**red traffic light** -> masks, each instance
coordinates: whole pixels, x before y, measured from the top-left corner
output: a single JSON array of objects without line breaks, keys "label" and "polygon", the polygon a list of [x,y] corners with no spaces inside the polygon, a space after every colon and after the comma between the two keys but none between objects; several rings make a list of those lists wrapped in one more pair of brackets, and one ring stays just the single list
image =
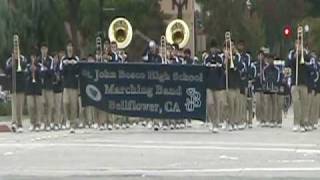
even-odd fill
[{"label": "red traffic light", "polygon": [[292,33],[292,30],[290,26],[285,26],[283,30],[283,34],[285,38],[287,38],[291,37]]}]

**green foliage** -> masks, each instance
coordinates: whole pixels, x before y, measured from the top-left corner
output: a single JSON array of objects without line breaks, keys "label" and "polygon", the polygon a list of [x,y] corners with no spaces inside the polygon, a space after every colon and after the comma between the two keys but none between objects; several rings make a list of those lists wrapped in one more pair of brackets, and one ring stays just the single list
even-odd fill
[{"label": "green foliage", "polygon": [[[107,33],[109,25],[114,18],[121,16],[125,17],[129,20],[133,27],[133,30],[138,30],[142,32],[149,37],[157,41],[159,41],[160,36],[164,31],[165,26],[163,22],[164,16],[160,11],[159,0],[103,0],[103,7],[108,8],[114,8],[114,11],[103,11],[103,27],[102,31],[107,38]],[[97,33],[99,31],[99,14],[100,0],[95,0],[87,1],[83,0],[81,2],[80,25],[81,31],[83,38],[87,41],[83,42],[85,53],[86,54],[93,51],[95,47],[95,40]],[[129,56],[133,59],[140,57],[145,47],[146,42],[140,38],[135,35],[128,49]]]},{"label": "green foliage", "polygon": [[307,44],[311,47],[311,50],[315,51],[318,55],[320,52],[318,48],[319,46],[320,48],[320,18],[317,18],[310,17],[303,19],[301,22],[301,24],[308,24],[310,28],[310,31],[307,36],[305,36]]},{"label": "green foliage", "polygon": [[[72,38],[76,46],[81,51],[81,55],[85,56],[89,53],[93,53],[95,48],[95,39],[98,32],[102,31],[105,35],[109,25],[114,18],[118,16],[123,16],[129,19],[133,26],[133,30],[138,29],[153,39],[158,40],[164,29],[163,18],[158,0],[67,0],[2,0],[0,3],[0,58],[5,59],[10,55],[12,44],[12,35],[17,31],[20,37],[21,51],[24,54],[29,54],[30,50],[35,46],[39,46],[40,42],[47,42],[49,45],[49,51],[51,52],[63,49],[66,41]],[[140,56],[145,46],[145,42],[134,35],[133,42],[128,49],[130,57],[136,58],[134,55]],[[78,36],[71,37],[66,25],[76,28],[76,32]],[[103,11],[102,15],[99,11],[110,7],[116,9],[113,11]],[[79,9],[73,8],[75,4],[79,3]],[[100,25],[100,16],[102,19],[102,29],[99,29]],[[72,24],[71,19],[75,19],[76,24]],[[3,67],[5,61],[1,61]]]},{"label": "green foliage", "polygon": [[11,103],[9,102],[6,103],[2,102],[0,104],[0,116],[6,116],[11,115]]},{"label": "green foliage", "polygon": [[262,23],[261,18],[255,13],[251,14],[246,5],[246,0],[200,0],[198,1],[201,5],[205,14],[204,19],[204,24],[206,32],[207,33],[209,42],[213,38],[220,42],[220,46],[223,46],[224,36],[225,31],[231,31],[233,40],[237,41],[241,39],[246,41],[248,47],[251,51],[256,52],[259,48],[259,47],[265,43],[264,27]]},{"label": "green foliage", "polygon": [[[210,38],[215,38],[222,44],[224,37],[223,33],[227,30],[231,30],[234,40],[245,39],[248,43],[249,47],[254,53],[262,45],[269,46],[273,53],[279,54],[280,47],[286,51],[292,44],[295,38],[294,34],[296,33],[295,29],[299,23],[305,23],[310,21],[310,26],[312,30],[310,33],[311,39],[316,48],[320,43],[319,39],[317,37],[320,31],[318,30],[319,23],[316,17],[320,16],[319,10],[320,4],[318,0],[251,0],[253,5],[251,15],[248,14],[248,9],[246,5],[246,0],[197,0],[202,6],[205,13],[207,14],[204,18],[206,32]],[[293,29],[293,37],[288,40],[284,40],[283,34],[283,27],[289,24]],[[313,16],[310,20],[309,16]],[[308,20],[302,20],[306,18]]]},{"label": "green foliage", "polygon": [[[159,0],[0,0],[0,55],[2,68],[6,58],[10,55],[12,44],[12,36],[16,31],[20,35],[21,43],[21,52],[28,55],[33,46],[37,46],[44,41],[48,43],[50,52],[56,51],[64,48],[65,42],[70,38],[75,42],[83,57],[94,52],[97,33],[101,30],[107,38],[107,30],[109,25],[114,18],[120,16],[126,17],[131,23],[134,30],[139,30],[147,36],[159,42],[159,38],[165,32],[165,27],[164,20],[168,17],[160,11]],[[246,40],[248,47],[254,54],[263,44],[273,48],[273,52],[278,53],[280,45],[284,43],[282,33],[283,27],[288,24],[294,28],[299,23],[307,23],[311,26],[310,39],[314,45],[320,45],[319,30],[319,20],[318,20],[320,4],[318,0],[251,0],[253,7],[251,12],[246,5],[246,0],[196,0],[202,8],[202,14],[203,24],[208,38],[207,43],[212,38],[216,38],[222,47],[225,31],[231,30],[233,39],[237,40],[242,39]],[[132,43],[127,49],[130,59],[136,59],[140,57],[147,43],[138,36],[134,36]],[[77,31],[67,32],[69,25]],[[103,8],[114,8],[114,11],[104,11]],[[294,37],[285,43],[292,43]],[[102,18],[102,26],[100,30],[100,18]],[[73,5],[79,5],[79,8],[73,8]]]}]

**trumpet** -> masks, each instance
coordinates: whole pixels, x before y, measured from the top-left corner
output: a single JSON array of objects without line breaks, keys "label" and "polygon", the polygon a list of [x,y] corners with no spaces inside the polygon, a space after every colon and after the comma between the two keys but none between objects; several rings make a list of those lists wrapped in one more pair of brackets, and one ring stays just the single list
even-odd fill
[{"label": "trumpet", "polygon": [[230,59],[230,69],[234,69],[233,54],[232,49],[232,45],[231,34],[228,30],[225,34],[225,48],[227,51],[229,55]]},{"label": "trumpet", "polygon": [[13,43],[14,53],[16,53],[17,57],[17,64],[18,62],[17,72],[21,72],[22,71],[21,66],[20,52],[19,43],[19,37],[18,35],[14,35],[13,38]]},{"label": "trumpet", "polygon": [[160,55],[162,59],[162,64],[167,64],[167,44],[166,37],[163,35],[162,34],[160,41]]}]

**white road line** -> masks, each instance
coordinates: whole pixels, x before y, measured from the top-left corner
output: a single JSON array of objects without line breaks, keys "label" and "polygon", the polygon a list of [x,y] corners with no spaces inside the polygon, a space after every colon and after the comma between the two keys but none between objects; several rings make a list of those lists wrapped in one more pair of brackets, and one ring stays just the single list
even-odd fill
[{"label": "white road line", "polygon": [[223,155],[219,156],[220,159],[233,160],[237,160],[240,158],[236,157],[233,157],[225,155]]},{"label": "white road line", "polygon": [[299,159],[295,160],[270,160],[267,162],[274,163],[312,163],[316,162],[315,160],[311,159]]},{"label": "white road line", "polygon": [[[178,145],[176,144],[189,145],[217,145],[231,145],[250,146],[262,146],[281,147],[319,147],[320,149],[320,145],[316,144],[304,144],[284,143],[269,143],[249,142],[231,142],[211,141],[152,141],[148,140],[142,141],[130,141],[116,140],[112,140],[98,139],[100,140],[92,139],[86,139],[85,142],[102,143],[119,143],[146,144],[173,144]],[[84,140],[71,140],[71,142],[84,142]]]},{"label": "white road line", "polygon": [[122,144],[112,144],[92,143],[0,143],[0,148],[3,147],[18,147],[23,148],[30,147],[34,148],[49,147],[66,147],[68,148],[73,147],[86,148],[84,147],[118,148],[144,149],[157,149],[176,150],[180,149],[187,150],[217,150],[240,151],[264,151],[285,152],[299,153],[316,154],[320,154],[320,149],[306,149],[294,148],[290,148],[258,147],[247,147],[225,146],[189,146],[183,145],[185,146],[177,145],[179,146],[169,145],[144,145]]},{"label": "white road line", "polygon": [[77,176],[86,175],[145,175],[188,175],[193,175],[195,176],[203,174],[234,173],[270,172],[311,172],[315,173],[316,172],[320,173],[320,167],[283,167],[277,168],[265,167],[260,168],[239,168],[207,169],[111,169],[111,170],[103,168],[89,169],[34,169],[26,168],[13,171],[8,171],[0,172],[0,175],[31,175],[40,176],[44,175],[47,176],[51,176],[64,175],[62,176],[71,175],[79,175]]},{"label": "white road line", "polygon": [[4,156],[8,156],[13,155],[13,152],[7,152],[3,153]]}]

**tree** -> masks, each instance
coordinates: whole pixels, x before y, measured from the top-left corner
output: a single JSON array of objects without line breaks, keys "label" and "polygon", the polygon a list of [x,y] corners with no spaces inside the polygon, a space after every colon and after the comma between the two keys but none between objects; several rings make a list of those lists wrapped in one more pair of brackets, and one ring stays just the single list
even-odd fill
[{"label": "tree", "polygon": [[[132,23],[134,31],[137,29],[147,36],[155,40],[160,39],[160,35],[164,33],[164,26],[163,22],[164,16],[160,10],[160,6],[158,0],[92,0],[88,1],[74,0],[31,0],[27,1],[23,0],[4,0],[0,2],[0,39],[2,43],[0,45],[0,55],[2,59],[7,58],[11,52],[12,44],[12,36],[16,31],[19,34],[21,43],[21,52],[27,55],[34,46],[38,46],[42,42],[48,42],[50,52],[59,50],[64,48],[67,40],[72,40],[76,48],[76,51],[83,57],[89,53],[93,53],[95,48],[95,40],[99,27],[100,11],[105,7],[114,7],[116,11],[110,12],[103,12],[103,32],[106,37],[106,32],[109,25],[114,18],[118,16],[124,16]],[[146,42],[135,35],[132,43],[127,50],[130,58],[139,58],[145,46]],[[104,7],[99,6],[101,1]]]},{"label": "tree", "polygon": [[[122,16],[129,20],[133,27],[133,31],[138,30],[145,34],[147,36],[159,42],[160,41],[160,37],[164,32],[164,25],[163,21],[165,17],[163,13],[160,10],[159,0],[104,0],[103,3],[104,7],[108,8],[109,7],[115,8],[115,11],[107,11],[103,13],[104,17],[104,26],[103,33],[105,38],[108,38],[107,35],[108,28],[112,20],[117,17]],[[99,0],[92,0],[90,1],[81,1],[80,16],[80,22],[81,36],[83,40],[82,49],[86,52],[83,54],[87,54],[94,51],[95,45],[95,40],[97,33],[99,30],[99,8],[104,8],[99,6]],[[133,36],[132,42],[127,49],[130,59],[140,59],[146,43],[144,40],[137,36]]]},{"label": "tree", "polygon": [[221,49],[224,41],[224,35],[226,31],[231,31],[233,39],[237,41],[241,39],[247,41],[248,46],[254,53],[260,48],[258,47],[265,43],[264,28],[261,18],[255,12],[251,15],[249,10],[247,8],[245,0],[214,0],[216,1],[208,0],[199,0],[198,2],[200,3],[203,10],[204,15],[204,23],[205,31],[208,37],[209,42],[213,38],[220,42]]}]

